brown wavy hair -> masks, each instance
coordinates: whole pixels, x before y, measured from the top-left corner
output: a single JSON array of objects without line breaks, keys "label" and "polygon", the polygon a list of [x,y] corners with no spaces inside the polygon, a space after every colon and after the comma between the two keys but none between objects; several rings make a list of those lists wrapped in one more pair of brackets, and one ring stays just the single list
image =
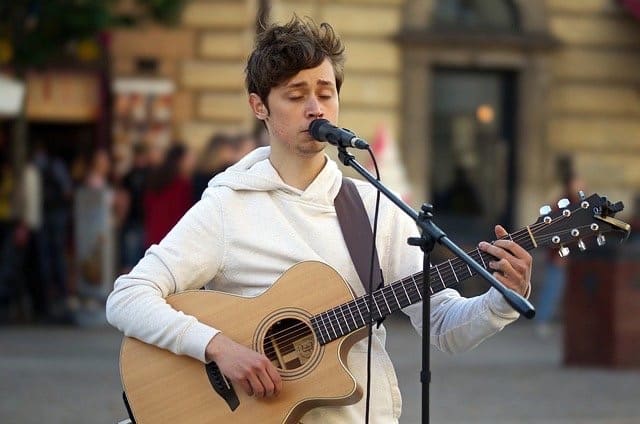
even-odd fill
[{"label": "brown wavy hair", "polygon": [[267,98],[272,88],[276,87],[291,78],[302,70],[319,66],[327,57],[332,64],[336,80],[336,88],[339,93],[344,77],[343,69],[345,60],[343,43],[328,23],[322,23],[318,26],[310,17],[303,20],[296,15],[285,25],[271,25],[258,35],[255,48],[249,57],[245,71],[246,75],[245,83],[249,93],[256,93],[268,108]]}]

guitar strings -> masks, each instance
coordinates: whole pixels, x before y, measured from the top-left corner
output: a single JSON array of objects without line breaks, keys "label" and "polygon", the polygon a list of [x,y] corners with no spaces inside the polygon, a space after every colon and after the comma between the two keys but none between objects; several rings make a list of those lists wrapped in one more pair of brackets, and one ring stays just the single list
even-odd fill
[{"label": "guitar strings", "polygon": [[[326,334],[332,339],[331,333],[333,332],[336,338],[351,332],[350,325],[345,313],[345,305],[347,309],[346,313],[350,314],[353,322],[357,327],[358,323],[356,317],[353,313],[354,312],[353,305],[358,309],[358,314],[361,315],[358,304],[363,303],[366,299],[366,297],[361,297],[348,303],[334,307],[330,310],[316,316],[325,328]],[[275,337],[275,342],[289,341],[299,335],[309,333],[309,329],[307,323],[300,323],[289,328],[272,334],[271,337]],[[417,281],[413,281],[415,285],[407,287],[403,285],[400,293],[406,291],[405,298],[408,294],[408,300],[413,303],[421,298],[420,290],[414,286],[417,284],[421,287],[423,283],[419,283]],[[374,293],[374,299],[379,310],[378,304],[380,297],[384,298],[389,295],[389,290],[393,293],[395,298],[397,299],[396,290],[401,284],[395,283],[385,287]],[[346,333],[340,324],[341,319],[338,316],[338,310],[343,317],[349,331]],[[442,285],[443,288],[448,286],[443,281],[441,282],[436,281],[429,287],[433,287],[437,285]],[[453,271],[448,271],[448,273],[441,273],[440,275],[446,275],[450,278],[453,274]],[[392,311],[389,304],[385,298],[385,303],[390,314]],[[522,241],[524,237],[515,237],[514,242]],[[451,263],[453,270],[456,270],[457,264],[453,267],[453,261],[446,261]],[[544,236],[539,239],[539,241],[547,241]],[[409,278],[405,278],[401,282],[406,284],[408,279]],[[363,314],[369,318],[371,315],[367,312]],[[336,318],[332,318],[330,314],[332,311]],[[361,317],[360,321],[363,321],[366,326],[366,321]],[[478,252],[470,252],[473,254],[480,254],[479,250]],[[433,272],[436,267],[432,267],[431,272]],[[340,335],[338,335],[337,327],[340,331]],[[415,298],[416,293],[420,297]],[[291,332],[291,330],[295,330],[298,332]],[[398,305],[400,308],[400,303],[396,302]],[[283,337],[281,333],[286,333]]]},{"label": "guitar strings", "polygon": [[[354,310],[357,310],[358,314],[365,325],[364,317],[370,319],[371,315],[369,311],[363,313],[358,304],[363,302],[367,299],[366,295],[336,307],[315,316],[317,323],[321,322],[325,328],[326,332],[330,339],[335,339],[351,332],[350,325],[344,310],[346,306],[346,313],[350,314],[353,322],[356,326],[356,330],[358,324]],[[394,312],[386,300],[390,290],[395,298],[399,300],[396,294],[396,288],[401,287],[400,293],[406,292],[405,297],[409,296],[408,300],[414,303],[418,301],[422,298],[421,291],[416,286],[421,289],[423,284],[422,278],[415,279],[416,275],[420,277],[422,273],[418,273],[385,287],[373,293],[375,304],[382,318],[381,310],[378,304],[381,297],[390,313]],[[270,337],[272,343],[287,343],[302,335],[314,333],[313,328],[309,328],[308,323],[300,322],[300,323],[271,334]],[[443,281],[457,275],[456,268],[460,265],[451,259],[435,266],[432,266],[429,272],[433,272],[445,263],[449,261],[450,266],[438,273],[442,281],[436,281],[432,284],[430,284],[430,288],[440,285],[444,288],[449,287]],[[542,227],[549,227],[568,217],[561,215],[549,223],[542,223],[534,224],[528,228],[533,232]],[[517,231],[515,234],[521,231],[522,235],[518,235],[514,238],[510,235],[506,236],[505,239],[510,239],[520,245],[524,241],[530,240],[529,234],[524,229]],[[476,249],[467,253],[472,256],[477,254],[484,264],[483,255],[492,261],[493,257]],[[341,313],[347,326],[347,332],[345,333],[340,323],[337,311]],[[543,236],[536,239],[539,243],[545,243],[552,239],[554,236]],[[406,284],[410,278],[414,284],[406,288]],[[457,268],[457,272],[467,266],[463,261],[462,268]],[[275,349],[265,349],[265,353],[276,350]],[[418,295],[418,299],[412,299],[411,295]],[[328,316],[332,311],[336,318]],[[332,332],[336,338],[332,338],[331,333]],[[586,225],[580,228],[586,228],[589,226]],[[462,280],[456,279],[456,283]],[[336,326],[340,331],[336,332]],[[469,278],[464,276],[463,280]],[[571,230],[564,230],[565,233]],[[473,258],[478,262],[477,258]],[[446,279],[443,275],[447,275]],[[562,232],[556,234],[562,234]]]},{"label": "guitar strings", "polygon": [[[344,310],[346,306],[347,312],[351,316],[353,323],[357,326],[358,324],[353,307],[355,307],[364,324],[362,326],[366,325],[365,316],[371,320],[371,314],[369,310],[363,314],[358,304],[366,300],[368,295],[364,295],[349,302],[335,307],[329,310],[314,316],[316,323],[321,322],[325,329],[329,339],[333,340],[351,332],[350,326]],[[424,283],[421,273],[416,273],[397,282],[389,285],[377,290],[373,293],[375,305],[378,309],[379,314],[382,316],[378,303],[380,296],[384,301],[390,314],[393,312],[386,299],[390,290],[393,294],[399,307],[401,305],[396,294],[396,288],[401,287],[405,295],[412,304],[418,301],[422,298],[421,291],[417,286],[421,289]],[[270,337],[272,343],[287,343],[302,335],[314,333],[314,329],[309,327],[307,323],[301,322],[290,327],[271,334]],[[444,281],[450,279],[455,275],[457,284],[460,280],[457,278],[456,267],[460,263],[453,264],[453,262],[463,262],[456,258],[431,267],[429,273],[437,272],[441,281],[436,281],[429,285],[433,295],[433,287],[439,285],[443,288],[447,287]],[[531,242],[531,238],[526,228],[514,232],[515,239],[511,233],[503,238],[510,239],[520,245],[527,240]],[[561,215],[547,223],[542,222],[531,225],[529,229],[532,233],[543,227],[547,228],[558,223],[558,222],[569,218],[563,215]],[[475,249],[468,253],[473,259],[480,262],[472,256],[477,255],[485,266],[483,255],[489,260],[493,260],[492,256],[480,251],[479,249]],[[546,243],[554,237],[548,235],[533,239],[541,243]],[[338,309],[342,315],[348,331],[345,333],[340,323],[341,320],[337,313]],[[445,262],[449,262],[449,267],[445,266],[446,270],[439,271],[439,267],[443,266]],[[276,348],[265,349],[265,354],[274,353]],[[414,283],[407,288],[406,285],[409,279]],[[419,297],[414,301],[409,294],[410,293]],[[332,311],[336,318],[332,318],[328,315]],[[333,331],[335,338],[331,338],[331,332],[329,328]],[[564,230],[558,234],[561,234],[570,230]],[[339,336],[336,327],[341,331]],[[462,263],[463,267],[466,267],[466,263]],[[586,225],[579,228],[588,228]],[[417,282],[415,276],[419,277]],[[447,275],[446,279],[443,275]]]},{"label": "guitar strings", "polygon": [[[320,321],[323,325],[329,338],[331,339],[331,334],[330,327],[336,337],[336,338],[346,334],[339,323],[340,319],[337,316],[337,310],[339,310],[349,327],[344,310],[347,306],[347,312],[352,316],[353,323],[357,325],[357,321],[356,317],[353,313],[354,311],[353,306],[355,306],[362,321],[366,323],[363,319],[363,315],[358,304],[366,300],[366,296],[364,296],[347,303],[337,306],[326,312],[316,315],[316,322]],[[402,283],[403,292],[407,290],[406,283],[409,278],[415,280],[415,276],[420,276],[421,273],[417,273],[396,283],[392,284],[374,292],[374,299],[376,302],[376,306],[381,313],[380,308],[378,305],[379,297],[382,297],[390,313],[393,312],[386,301],[385,294],[385,289],[388,293],[390,289],[396,298],[397,298],[395,289]],[[309,331],[307,323],[301,323],[272,334],[271,337],[275,337],[274,342],[282,342],[284,337],[291,338]],[[530,240],[528,233],[524,229],[513,233],[517,236],[514,238],[510,235],[506,236],[505,239],[510,238],[516,243],[521,244],[523,241]],[[567,218],[563,214],[549,223],[543,223],[534,224],[528,228],[533,232],[542,227],[547,227],[547,228],[556,223]],[[485,254],[476,249],[474,251],[468,252],[471,256],[476,255],[484,262],[483,254],[489,259],[493,258],[489,255]],[[449,278],[453,275],[458,264],[453,265],[453,261],[449,260],[452,270],[447,269],[444,273]],[[421,297],[419,289],[409,285],[409,290],[414,296],[417,292],[419,298],[414,301],[418,301]],[[444,288],[448,286],[443,281],[439,282],[436,280],[433,284],[429,284],[431,288],[440,284]],[[546,242],[554,236],[544,236],[537,238],[538,242]],[[430,272],[432,272],[445,263],[443,263],[431,268]],[[332,318],[329,316],[329,312],[333,312],[337,319]],[[367,308],[367,312],[363,314],[370,318],[370,314]],[[342,334],[339,336],[335,328],[337,327]],[[423,283],[419,283],[413,280],[415,286],[418,283],[421,287]],[[292,333],[291,330],[296,330],[298,333]],[[467,265],[463,262],[463,268]],[[440,276],[442,276],[443,272],[439,272]],[[414,302],[411,298],[407,299]],[[568,230],[564,230],[563,232],[568,232]],[[284,336],[280,335],[285,332]],[[334,322],[337,326],[333,326]],[[523,233],[519,235],[516,233]],[[441,279],[444,280],[443,276]],[[584,228],[588,226],[583,226]],[[474,260],[479,261],[474,258]]]}]

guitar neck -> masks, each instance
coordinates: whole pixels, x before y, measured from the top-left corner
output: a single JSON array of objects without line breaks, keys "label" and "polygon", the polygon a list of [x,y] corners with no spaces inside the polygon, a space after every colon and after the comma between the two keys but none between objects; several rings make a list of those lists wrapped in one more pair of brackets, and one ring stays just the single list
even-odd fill
[{"label": "guitar neck", "polygon": [[[423,272],[419,272],[374,291],[371,296],[367,294],[314,316],[311,320],[315,332],[321,344],[326,344],[365,326],[370,322],[376,322],[401,309],[421,301],[424,283]],[[476,274],[466,263],[459,258],[448,260],[430,268],[430,284],[427,292],[432,295],[471,277]],[[503,237],[515,242],[527,250],[533,250],[537,245],[531,230],[527,227]],[[494,259],[491,255],[485,253],[476,248],[466,253],[487,270],[489,262]]]}]

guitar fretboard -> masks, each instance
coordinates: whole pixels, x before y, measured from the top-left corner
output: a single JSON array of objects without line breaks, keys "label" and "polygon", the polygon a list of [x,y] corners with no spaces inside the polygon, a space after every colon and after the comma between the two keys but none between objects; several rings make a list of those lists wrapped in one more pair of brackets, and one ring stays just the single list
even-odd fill
[{"label": "guitar fretboard", "polygon": [[[422,300],[423,286],[424,281],[422,271],[414,274],[374,291],[371,295],[364,295],[327,311],[313,316],[311,320],[314,331],[320,343],[325,344],[337,339],[365,326],[370,322],[377,322],[388,315]],[[428,292],[431,296],[477,274],[466,263],[458,258],[448,260],[430,268],[430,283]],[[537,245],[529,229],[525,228],[504,237],[514,241],[527,250],[531,250]],[[476,249],[466,253],[486,269],[493,256]]]}]

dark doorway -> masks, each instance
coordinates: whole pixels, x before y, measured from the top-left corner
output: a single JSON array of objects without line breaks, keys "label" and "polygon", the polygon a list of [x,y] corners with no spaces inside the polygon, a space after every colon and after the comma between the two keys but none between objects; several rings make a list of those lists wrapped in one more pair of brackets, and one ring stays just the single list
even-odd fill
[{"label": "dark doorway", "polygon": [[433,125],[431,156],[431,198],[435,206],[437,219],[446,224],[451,233],[470,243],[491,237],[494,224],[500,223],[509,230],[513,221],[514,190],[517,176],[515,165],[516,91],[516,73],[498,70],[493,71],[483,70],[448,69],[439,68],[434,71],[432,97]]}]

